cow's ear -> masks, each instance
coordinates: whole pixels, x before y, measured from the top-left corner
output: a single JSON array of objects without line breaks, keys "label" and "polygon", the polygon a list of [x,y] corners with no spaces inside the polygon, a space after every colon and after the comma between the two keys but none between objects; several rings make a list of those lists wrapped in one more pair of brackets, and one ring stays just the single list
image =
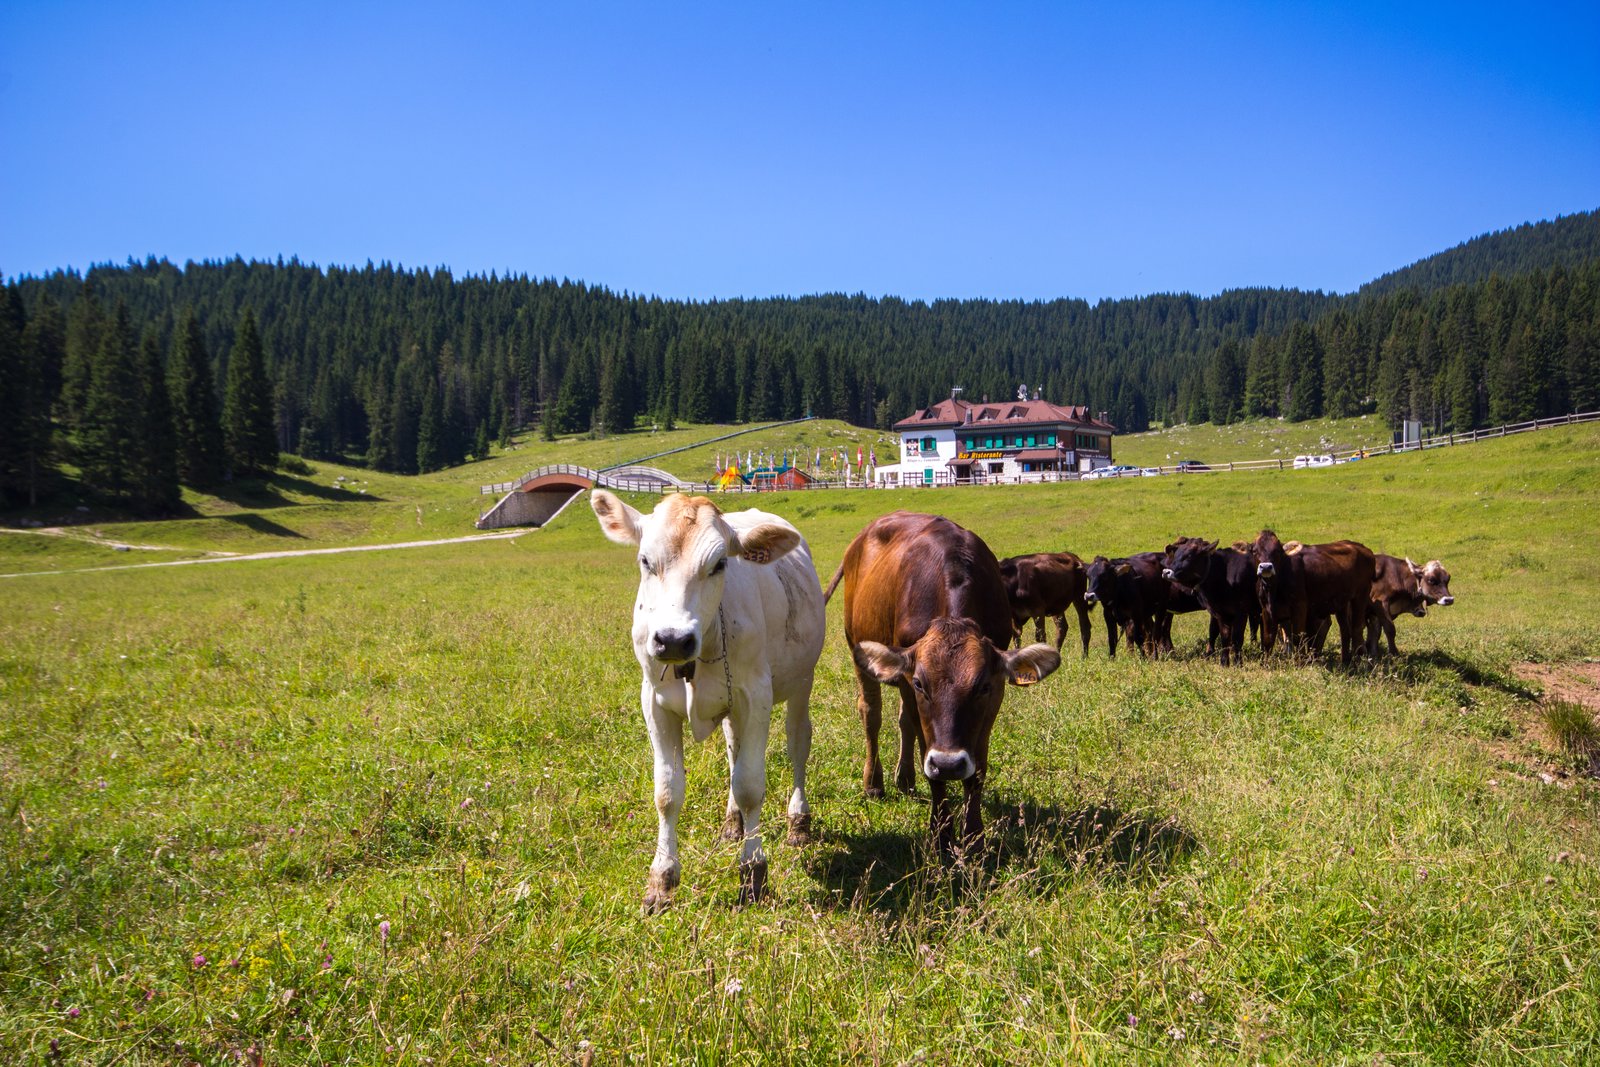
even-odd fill
[{"label": "cow's ear", "polygon": [[1123,563],[1114,568],[1115,572],[1118,576],[1124,577],[1128,576],[1132,573],[1132,569],[1131,565],[1127,563]]},{"label": "cow's ear", "polygon": [[1019,649],[1000,652],[1009,681],[1019,687],[1034,684],[1053,672],[1059,667],[1061,660],[1056,650],[1047,644],[1038,643]]},{"label": "cow's ear", "polygon": [[597,517],[603,533],[609,540],[621,544],[637,546],[641,539],[641,517],[638,511],[605,489],[595,489],[591,495],[591,506]]},{"label": "cow's ear", "polygon": [[1208,547],[1208,551],[1215,551],[1218,547],[1219,543],[1219,539],[1214,539]]},{"label": "cow's ear", "polygon": [[856,647],[856,658],[865,669],[881,682],[894,683],[910,677],[914,669],[914,659],[909,650],[885,645],[870,641],[860,641]]},{"label": "cow's ear", "polygon": [[764,523],[752,529],[734,534],[732,550],[746,561],[759,564],[769,563],[785,555],[801,543],[801,536],[791,528],[772,523]]}]

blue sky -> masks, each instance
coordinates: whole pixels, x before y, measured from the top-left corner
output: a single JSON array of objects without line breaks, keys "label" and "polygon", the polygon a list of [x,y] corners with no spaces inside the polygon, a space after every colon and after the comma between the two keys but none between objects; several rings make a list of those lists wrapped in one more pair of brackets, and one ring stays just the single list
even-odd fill
[{"label": "blue sky", "polygon": [[694,298],[861,292],[916,298],[1099,298],[1264,285],[1347,291],[1378,275],[1487,231],[1600,206],[1600,5],[1216,4],[415,4],[6,2],[0,20],[0,271],[7,276],[135,258],[295,257],[326,265],[378,261],[569,278],[634,292]]}]

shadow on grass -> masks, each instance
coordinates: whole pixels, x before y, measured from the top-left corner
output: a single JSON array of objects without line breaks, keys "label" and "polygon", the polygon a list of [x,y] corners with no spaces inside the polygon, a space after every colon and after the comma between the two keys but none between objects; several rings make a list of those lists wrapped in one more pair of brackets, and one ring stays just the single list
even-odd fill
[{"label": "shadow on grass", "polygon": [[298,502],[286,496],[286,492],[330,502],[381,502],[384,498],[370,493],[361,493],[313,481],[306,478],[280,473],[266,480],[248,479],[206,488],[209,494],[226,503],[242,508],[265,509],[293,506]]},{"label": "shadow on grass", "polygon": [[300,539],[305,539],[305,535],[257,514],[245,513],[232,515],[216,516],[220,520],[238,525],[259,534],[277,537]]},{"label": "shadow on grass", "polygon": [[1538,693],[1514,677],[1488,670],[1437,648],[1420,652],[1401,651],[1397,656],[1385,656],[1381,661],[1392,674],[1406,681],[1415,683],[1428,680],[1435,672],[1442,671],[1452,674],[1463,683],[1474,686],[1490,688],[1520,700],[1533,701],[1538,700]]},{"label": "shadow on grass", "polygon": [[992,891],[997,884],[1023,882],[1034,895],[1046,895],[1065,881],[1100,875],[1132,879],[1161,871],[1199,847],[1198,839],[1171,817],[1126,810],[1107,800],[1066,810],[1059,805],[986,796],[987,828],[983,856],[949,865],[939,863],[927,832],[910,833],[880,830],[829,838],[841,846],[819,855],[807,865],[810,875],[829,888],[831,898],[839,908],[880,911],[898,917],[918,912],[948,895],[951,902]]}]

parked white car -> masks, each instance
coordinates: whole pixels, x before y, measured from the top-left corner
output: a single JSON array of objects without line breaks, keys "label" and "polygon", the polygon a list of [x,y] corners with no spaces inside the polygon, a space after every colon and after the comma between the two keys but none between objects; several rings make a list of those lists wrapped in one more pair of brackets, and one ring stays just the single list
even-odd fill
[{"label": "parked white car", "polygon": [[1095,479],[1129,477],[1138,477],[1143,473],[1139,467],[1125,465],[1099,467],[1082,475],[1086,479]]},{"label": "parked white car", "polygon": [[1329,467],[1335,465],[1335,457],[1330,454],[1297,455],[1293,462],[1294,469]]}]

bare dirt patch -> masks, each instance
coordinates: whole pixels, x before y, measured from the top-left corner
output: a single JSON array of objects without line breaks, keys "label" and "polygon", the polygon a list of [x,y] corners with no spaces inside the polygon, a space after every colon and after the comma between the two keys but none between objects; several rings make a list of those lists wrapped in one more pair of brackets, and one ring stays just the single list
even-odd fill
[{"label": "bare dirt patch", "polygon": [[1522,663],[1513,668],[1514,673],[1523,680],[1535,684],[1543,691],[1545,699],[1560,699],[1583,705],[1600,714],[1600,661],[1586,661],[1578,663],[1562,664]]},{"label": "bare dirt patch", "polygon": [[1600,750],[1587,743],[1575,750],[1553,732],[1549,712],[1552,704],[1565,703],[1588,712],[1596,726],[1600,728],[1600,660],[1563,664],[1521,663],[1512,668],[1517,677],[1542,691],[1540,705],[1522,705],[1513,715],[1518,739],[1494,743],[1490,747],[1503,761],[1530,771],[1546,784],[1570,787],[1575,780],[1600,779]]}]

